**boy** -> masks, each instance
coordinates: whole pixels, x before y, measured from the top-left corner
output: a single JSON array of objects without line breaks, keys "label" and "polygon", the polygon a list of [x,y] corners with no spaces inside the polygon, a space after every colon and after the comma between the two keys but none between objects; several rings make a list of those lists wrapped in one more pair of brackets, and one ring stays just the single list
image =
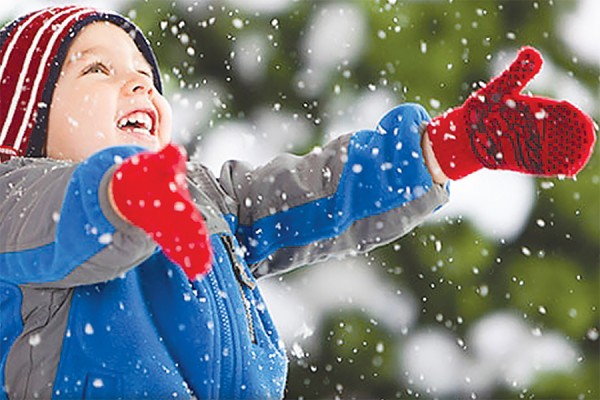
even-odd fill
[{"label": "boy", "polygon": [[39,10],[8,25],[0,35],[0,111],[2,127],[0,134],[0,234],[1,383],[6,398],[282,398],[285,385],[286,357],[254,279],[355,250],[366,251],[402,236],[447,201],[446,179],[458,179],[482,167],[510,169],[538,175],[575,175],[586,163],[595,139],[591,121],[572,105],[518,94],[525,84],[538,72],[542,61],[533,49],[525,48],[507,71],[460,106],[431,122],[422,107],[402,104],[383,117],[376,131],[365,130],[339,138],[318,151],[303,157],[281,156],[254,171],[238,161],[226,163],[218,180],[199,164],[185,166],[183,156],[170,142],[170,109],[161,94],[160,74],[150,48],[136,27],[119,15],[76,6]]}]

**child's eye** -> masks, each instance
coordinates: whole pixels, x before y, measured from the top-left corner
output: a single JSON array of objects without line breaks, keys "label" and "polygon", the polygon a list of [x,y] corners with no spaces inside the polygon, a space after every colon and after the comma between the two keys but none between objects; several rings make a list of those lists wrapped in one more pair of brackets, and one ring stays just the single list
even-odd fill
[{"label": "child's eye", "polygon": [[101,73],[101,74],[110,75],[111,69],[103,63],[98,61],[93,63],[89,65],[83,70],[82,75]]}]

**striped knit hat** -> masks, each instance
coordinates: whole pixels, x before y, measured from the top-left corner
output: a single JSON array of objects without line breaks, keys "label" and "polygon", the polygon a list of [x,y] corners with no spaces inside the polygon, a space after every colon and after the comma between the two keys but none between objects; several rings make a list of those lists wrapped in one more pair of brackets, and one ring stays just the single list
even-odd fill
[{"label": "striped knit hat", "polygon": [[0,33],[0,162],[15,156],[44,157],[49,109],[56,83],[70,46],[79,31],[85,26],[96,21],[108,21],[125,30],[132,38],[140,51],[153,69],[154,83],[158,91],[162,93],[162,88],[158,66],[151,48],[143,34],[134,24],[118,14],[96,10],[88,7],[70,6],[48,8],[33,12],[15,20],[4,27]]}]

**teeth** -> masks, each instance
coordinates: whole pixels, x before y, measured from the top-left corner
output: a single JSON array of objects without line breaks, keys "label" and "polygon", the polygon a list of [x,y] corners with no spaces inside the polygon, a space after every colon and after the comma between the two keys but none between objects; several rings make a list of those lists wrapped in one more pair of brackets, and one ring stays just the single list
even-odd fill
[{"label": "teeth", "polygon": [[131,114],[126,117],[122,117],[118,122],[118,127],[121,129],[126,128],[129,126],[133,127],[134,131],[151,134],[153,129],[153,121],[151,117],[147,113],[143,112],[136,112]]}]

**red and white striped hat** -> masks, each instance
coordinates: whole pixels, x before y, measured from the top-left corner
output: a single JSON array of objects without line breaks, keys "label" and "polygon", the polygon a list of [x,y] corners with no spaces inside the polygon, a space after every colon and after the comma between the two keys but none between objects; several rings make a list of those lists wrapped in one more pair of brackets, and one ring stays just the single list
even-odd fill
[{"label": "red and white striped hat", "polygon": [[133,23],[116,13],[101,11],[90,7],[64,6],[48,8],[33,12],[15,20],[0,30],[0,161],[5,161],[15,156],[44,157],[49,107],[60,71],[70,46],[79,31],[85,26],[96,21],[108,21],[120,27],[130,34],[136,45],[153,69],[154,83],[158,91],[162,92],[160,75],[156,59],[148,42],[140,30]]}]

